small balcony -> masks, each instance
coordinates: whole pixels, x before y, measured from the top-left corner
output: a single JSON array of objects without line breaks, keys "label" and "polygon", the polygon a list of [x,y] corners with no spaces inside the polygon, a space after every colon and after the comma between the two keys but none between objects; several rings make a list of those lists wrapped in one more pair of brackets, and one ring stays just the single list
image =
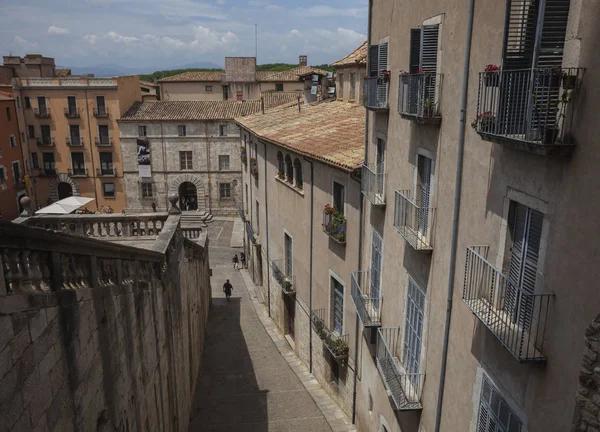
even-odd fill
[{"label": "small balcony", "polygon": [[83,139],[79,137],[75,137],[73,138],[67,138],[66,141],[67,146],[72,147],[82,147],[84,144]]},{"label": "small balcony", "polygon": [[73,169],[68,169],[68,175],[71,177],[88,177],[88,170],[85,168],[71,168]]},{"label": "small balcony", "polygon": [[351,296],[359,317],[364,327],[377,327],[381,326],[380,308],[382,300],[380,294],[371,292],[371,285],[368,271],[354,271],[351,275]]},{"label": "small balcony", "polygon": [[296,295],[295,284],[295,276],[291,275],[285,275],[282,269],[282,260],[272,260],[272,266],[273,276],[278,283],[282,291],[285,295],[292,296]]},{"label": "small balcony", "polygon": [[438,74],[422,72],[421,73],[411,74],[403,73],[399,75],[399,89],[398,104],[399,114],[404,118],[413,120],[419,123],[430,123],[437,124],[441,122],[440,101],[442,78],[443,74]]},{"label": "small balcony", "polygon": [[548,319],[550,299],[555,295],[551,293],[528,293],[512,282],[509,278],[487,261],[488,246],[469,246],[467,250],[465,274],[465,282],[463,292],[463,301],[480,321],[495,335],[503,346],[520,362],[535,362],[545,361],[543,347],[546,325]]},{"label": "small balcony", "polygon": [[93,109],[93,113],[94,117],[99,118],[107,118],[109,115],[108,109],[106,107],[102,107],[98,108],[99,107],[94,107]]},{"label": "small balcony", "polygon": [[40,137],[42,138],[37,138],[37,145],[40,147],[54,147],[55,145],[55,141],[53,138],[49,137]]},{"label": "small balcony", "polygon": [[377,168],[373,165],[363,164],[361,176],[361,191],[374,206],[382,206],[386,205],[385,196],[385,174],[377,172]]},{"label": "small balcony", "polygon": [[240,151],[240,160],[241,160],[243,164],[247,165],[248,162],[247,151],[245,146],[241,146]]},{"label": "small balcony", "polygon": [[401,338],[402,334],[400,328],[379,328],[377,338],[377,352],[376,356],[377,366],[395,410],[400,411],[418,410],[422,409],[421,398],[421,394],[425,376],[423,373],[410,373],[405,370],[397,354],[402,349]]},{"label": "small balcony", "polygon": [[117,175],[116,168],[97,168],[97,177],[116,177]]},{"label": "small balcony", "polygon": [[374,77],[364,78],[363,87],[364,85],[364,96],[363,100],[366,108],[377,111],[384,110],[388,110],[389,76],[382,77]]},{"label": "small balcony", "polygon": [[422,207],[416,204],[415,201],[410,199],[410,192],[407,190],[397,191],[395,193],[394,226],[398,232],[415,250],[429,252],[433,250],[432,240],[433,236],[432,234],[434,223],[435,209],[430,207]]},{"label": "small balcony", "polygon": [[259,243],[252,226],[250,221],[247,221],[246,224],[246,230],[248,238],[253,244],[257,244]]},{"label": "small balcony", "polygon": [[46,107],[46,108],[39,109],[41,108],[33,108],[35,117],[40,118],[51,118],[50,109]]},{"label": "small balcony", "polygon": [[325,309],[317,309],[312,311],[311,318],[313,328],[334,360],[341,362],[347,360],[349,353],[349,347],[348,343],[349,339],[349,335],[339,335],[328,328],[325,323]]},{"label": "small balcony", "polygon": [[327,205],[323,211],[323,230],[331,239],[340,244],[346,244],[346,220],[345,216],[332,206]]},{"label": "small balcony", "polygon": [[104,136],[100,136],[102,137],[96,137],[95,140],[95,145],[98,147],[112,147],[113,145],[113,139],[110,137]]},{"label": "small balcony", "polygon": [[73,119],[80,118],[80,113],[78,109],[76,108],[65,108],[64,110],[64,114],[66,118],[71,118]]},{"label": "small balcony", "polygon": [[553,153],[566,154],[572,150],[575,143],[571,134],[574,115],[574,104],[584,70],[576,68],[537,68],[520,70],[504,70],[500,69],[479,73],[479,86],[476,118],[472,121],[471,125],[483,139],[517,149],[543,155]]},{"label": "small balcony", "polygon": [[258,180],[258,175],[259,177],[258,170],[257,162],[256,158],[250,158],[250,174]]}]

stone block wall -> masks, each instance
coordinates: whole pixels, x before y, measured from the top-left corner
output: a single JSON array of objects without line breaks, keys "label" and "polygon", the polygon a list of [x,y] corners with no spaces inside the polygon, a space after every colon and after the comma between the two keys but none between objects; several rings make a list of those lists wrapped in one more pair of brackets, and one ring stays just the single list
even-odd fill
[{"label": "stone block wall", "polygon": [[[7,260],[7,248],[2,251],[4,278],[0,278],[0,287],[8,288],[0,297],[0,431],[42,430],[55,431],[182,431],[187,429],[196,380],[198,376],[210,303],[210,287],[207,249],[176,234],[163,263],[138,260],[122,260],[103,258],[66,259],[68,265],[85,264],[89,266],[74,269],[79,276],[91,283],[73,282],[75,276],[64,277],[63,289],[56,289],[56,260],[50,268],[51,282],[27,293],[8,282],[12,268]],[[97,275],[100,282],[92,281],[90,275]]]},{"label": "stone block wall", "polygon": [[576,397],[576,402],[572,431],[600,432],[600,315],[598,315],[590,326],[586,329],[585,336],[585,346],[583,354],[583,359],[579,377],[579,388]]}]

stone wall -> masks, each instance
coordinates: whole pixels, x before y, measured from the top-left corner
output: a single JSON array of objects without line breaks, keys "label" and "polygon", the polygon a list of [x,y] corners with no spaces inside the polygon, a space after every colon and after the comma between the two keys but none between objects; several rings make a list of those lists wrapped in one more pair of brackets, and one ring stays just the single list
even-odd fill
[{"label": "stone wall", "polygon": [[0,268],[4,269],[0,284],[0,431],[40,430],[59,431],[180,431],[187,430],[195,383],[198,376],[210,301],[208,243],[205,237],[196,242],[183,238],[179,227],[179,216],[170,216],[152,250],[117,245],[103,241],[0,222]]},{"label": "stone wall", "polygon": [[576,403],[572,431],[577,431],[600,432],[600,315],[598,315],[591,325],[585,330],[585,346],[583,354],[583,359],[579,377],[579,388],[576,397]]}]

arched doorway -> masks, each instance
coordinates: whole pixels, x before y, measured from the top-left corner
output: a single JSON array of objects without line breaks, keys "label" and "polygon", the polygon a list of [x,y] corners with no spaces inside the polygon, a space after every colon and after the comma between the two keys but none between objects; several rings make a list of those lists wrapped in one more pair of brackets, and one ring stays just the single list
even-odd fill
[{"label": "arched doorway", "polygon": [[194,211],[198,209],[198,203],[197,188],[193,183],[189,182],[183,182],[179,187],[180,206],[181,210],[186,211]]},{"label": "arched doorway", "polygon": [[73,196],[73,191],[72,187],[69,183],[65,182],[60,182],[57,187],[58,197],[59,200]]}]

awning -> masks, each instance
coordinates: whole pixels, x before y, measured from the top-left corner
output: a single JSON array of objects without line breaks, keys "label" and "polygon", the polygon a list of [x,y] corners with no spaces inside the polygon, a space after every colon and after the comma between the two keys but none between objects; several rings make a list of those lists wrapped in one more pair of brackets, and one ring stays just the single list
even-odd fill
[{"label": "awning", "polygon": [[93,201],[93,198],[82,197],[78,196],[72,196],[58,201],[35,212],[35,214],[70,214],[91,201]]}]

